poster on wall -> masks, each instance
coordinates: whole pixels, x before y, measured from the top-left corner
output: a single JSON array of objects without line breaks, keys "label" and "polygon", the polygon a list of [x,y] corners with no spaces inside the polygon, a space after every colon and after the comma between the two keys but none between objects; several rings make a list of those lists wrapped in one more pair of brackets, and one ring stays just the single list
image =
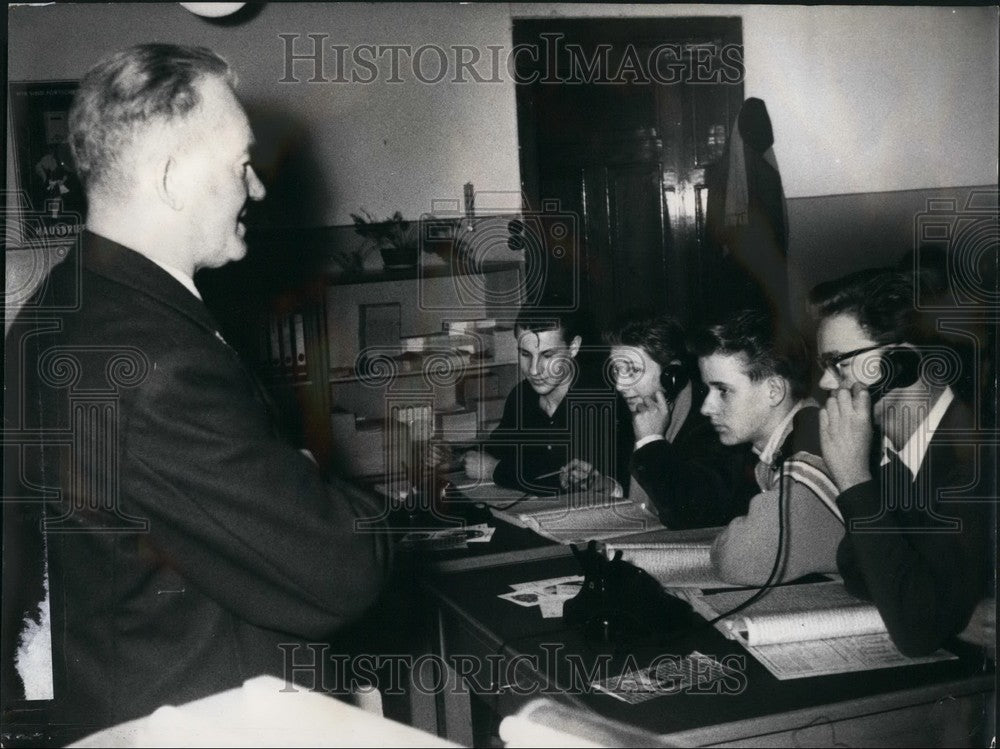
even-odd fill
[{"label": "poster on wall", "polygon": [[15,203],[23,217],[19,225],[26,228],[26,236],[17,239],[28,242],[33,239],[70,240],[82,229],[86,204],[82,185],[75,172],[68,142],[68,113],[78,84],[73,81],[47,81],[43,82],[10,82],[9,89],[11,137],[18,193]]}]

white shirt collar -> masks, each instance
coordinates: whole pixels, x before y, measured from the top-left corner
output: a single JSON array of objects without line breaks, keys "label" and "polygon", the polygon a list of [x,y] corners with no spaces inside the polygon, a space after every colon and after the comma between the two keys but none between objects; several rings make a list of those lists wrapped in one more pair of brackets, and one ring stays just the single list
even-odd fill
[{"label": "white shirt collar", "polygon": [[693,389],[691,383],[688,383],[675,398],[670,423],[664,434],[665,439],[669,442],[673,442],[684,423],[691,410],[693,398]]},{"label": "white shirt collar", "polygon": [[775,454],[780,447],[791,430],[791,423],[796,413],[806,406],[816,403],[810,398],[798,401],[793,407],[783,418],[771,435],[763,450],[757,452],[756,448],[752,448],[758,456],[760,461],[767,464],[771,464]]},{"label": "white shirt collar", "polygon": [[917,427],[901,450],[897,451],[888,437],[883,437],[883,453],[882,466],[889,461],[887,451],[891,450],[897,453],[901,462],[907,467],[914,479],[923,463],[931,440],[946,412],[954,399],[954,392],[947,386],[922,421]]},{"label": "white shirt collar", "polygon": [[159,267],[169,274],[193,294],[199,301],[203,300],[193,281],[192,277],[173,267],[160,262],[152,258],[148,258]]}]

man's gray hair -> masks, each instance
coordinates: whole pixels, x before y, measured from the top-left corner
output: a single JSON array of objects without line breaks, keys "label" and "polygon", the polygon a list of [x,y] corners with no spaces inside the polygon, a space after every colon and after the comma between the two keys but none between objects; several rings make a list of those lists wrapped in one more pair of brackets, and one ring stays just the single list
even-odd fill
[{"label": "man's gray hair", "polygon": [[234,87],[237,79],[226,61],[207,48],[157,43],[135,45],[103,59],[84,76],[69,113],[69,141],[79,177],[86,187],[107,182],[120,158],[144,128],[155,122],[165,123],[185,116],[199,105],[201,98],[196,84],[210,75]]}]

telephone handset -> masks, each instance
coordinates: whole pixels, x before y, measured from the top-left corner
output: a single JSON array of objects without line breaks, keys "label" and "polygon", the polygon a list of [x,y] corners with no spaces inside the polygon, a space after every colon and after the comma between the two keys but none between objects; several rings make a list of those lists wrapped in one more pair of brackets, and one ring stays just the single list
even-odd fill
[{"label": "telephone handset", "polygon": [[882,354],[879,364],[880,374],[878,380],[867,388],[873,404],[892,390],[913,385],[919,378],[921,355],[913,348],[901,347],[892,349]]},{"label": "telephone handset", "polygon": [[660,376],[660,383],[667,401],[673,401],[688,383],[689,379],[686,368],[681,363],[673,362],[663,367]]}]

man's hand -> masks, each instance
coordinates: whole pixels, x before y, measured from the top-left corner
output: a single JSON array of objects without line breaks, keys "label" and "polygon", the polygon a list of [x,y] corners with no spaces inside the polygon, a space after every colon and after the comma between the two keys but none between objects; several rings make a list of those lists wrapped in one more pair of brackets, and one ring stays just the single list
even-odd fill
[{"label": "man's hand", "polygon": [[586,489],[590,488],[592,482],[601,475],[592,465],[585,461],[575,458],[561,468],[560,475],[560,483],[563,488]]},{"label": "man's hand", "polygon": [[482,481],[488,481],[492,480],[494,471],[499,462],[498,459],[483,451],[477,450],[472,450],[465,453],[462,459],[465,473],[470,478]]},{"label": "man's hand", "polygon": [[873,435],[869,392],[856,382],[851,390],[841,389],[832,392],[819,416],[821,447],[824,459],[839,490],[843,492],[854,486],[872,479],[868,463],[869,449]]},{"label": "man's hand", "polygon": [[561,469],[560,478],[561,485],[565,489],[583,490],[606,494],[615,497],[620,497],[624,496],[623,490],[616,480],[608,476],[603,475],[587,462],[579,459],[574,459]]},{"label": "man's hand", "polygon": [[662,390],[656,390],[652,396],[642,398],[642,402],[638,404],[633,414],[633,427],[636,441],[648,436],[662,436],[670,423],[673,408],[673,404],[667,401]]}]

